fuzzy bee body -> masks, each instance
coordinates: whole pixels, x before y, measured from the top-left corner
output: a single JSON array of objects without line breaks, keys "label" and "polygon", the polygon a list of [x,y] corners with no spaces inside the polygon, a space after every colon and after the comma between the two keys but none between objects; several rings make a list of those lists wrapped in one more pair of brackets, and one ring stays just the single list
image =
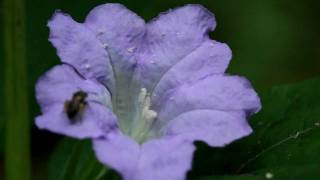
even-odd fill
[{"label": "fuzzy bee body", "polygon": [[86,92],[82,91],[78,91],[74,93],[71,100],[69,100],[65,101],[64,108],[64,110],[69,119],[71,123],[75,123],[80,119],[77,116],[82,114],[87,104],[86,100],[87,94]]}]

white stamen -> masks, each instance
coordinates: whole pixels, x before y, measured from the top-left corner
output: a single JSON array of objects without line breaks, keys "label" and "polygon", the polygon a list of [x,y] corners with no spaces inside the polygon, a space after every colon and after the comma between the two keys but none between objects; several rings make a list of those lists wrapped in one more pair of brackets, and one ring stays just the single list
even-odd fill
[{"label": "white stamen", "polygon": [[142,87],[138,96],[139,111],[140,115],[139,114],[138,118],[134,124],[135,126],[132,132],[131,136],[139,140],[139,141],[144,139],[149,131],[151,126],[153,122],[156,118],[158,114],[157,113],[157,112],[151,109],[151,98],[149,93],[147,93],[147,89]]},{"label": "white stamen", "polygon": [[143,114],[147,123],[151,123],[153,120],[154,119],[157,117],[157,112],[156,112],[152,110],[148,110],[143,113]]},{"label": "white stamen", "polygon": [[140,105],[141,103],[141,105],[144,104],[145,99],[147,94],[147,92],[146,88],[142,88],[140,91],[140,93],[138,97],[138,101]]}]

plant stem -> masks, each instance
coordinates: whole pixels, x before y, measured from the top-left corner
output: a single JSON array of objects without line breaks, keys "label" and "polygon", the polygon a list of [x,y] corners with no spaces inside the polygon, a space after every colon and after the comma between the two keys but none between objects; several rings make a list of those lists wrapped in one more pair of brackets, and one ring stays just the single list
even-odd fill
[{"label": "plant stem", "polygon": [[30,126],[28,110],[27,74],[26,55],[26,48],[25,8],[24,0],[3,0],[3,10],[4,44],[4,64],[5,62],[4,74],[5,78],[4,89],[5,96],[4,97],[6,122],[5,143],[5,175],[7,180],[30,180],[30,162],[29,137]]}]

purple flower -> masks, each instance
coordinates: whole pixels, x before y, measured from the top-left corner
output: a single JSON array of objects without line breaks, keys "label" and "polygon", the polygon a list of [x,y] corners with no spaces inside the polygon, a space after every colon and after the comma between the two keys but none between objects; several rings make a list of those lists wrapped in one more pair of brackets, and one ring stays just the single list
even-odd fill
[{"label": "purple flower", "polygon": [[57,49],[58,54],[63,64],[55,67],[40,78],[36,86],[37,98],[43,114],[36,119],[36,124],[40,128],[81,139],[86,138],[93,139],[94,147],[97,157],[102,163],[113,168],[123,175],[123,179],[134,180],[160,180],[164,179],[173,180],[184,179],[187,171],[191,168],[192,157],[195,148],[193,144],[195,140],[203,141],[214,147],[221,147],[237,139],[249,135],[252,131],[247,122],[247,117],[260,110],[260,100],[248,81],[244,77],[226,75],[225,71],[231,58],[231,51],[227,45],[210,39],[207,32],[214,30],[216,24],[213,14],[201,6],[197,5],[187,5],[164,13],[147,24],[138,16],[121,5],[117,4],[106,4],[94,8],[87,17],[84,23],[77,23],[70,16],[57,11],[48,24],[50,31],[50,40]]}]

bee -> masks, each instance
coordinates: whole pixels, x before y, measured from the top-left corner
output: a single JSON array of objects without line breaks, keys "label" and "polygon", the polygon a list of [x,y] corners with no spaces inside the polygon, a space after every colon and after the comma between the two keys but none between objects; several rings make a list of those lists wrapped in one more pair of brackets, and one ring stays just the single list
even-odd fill
[{"label": "bee", "polygon": [[71,100],[69,100],[65,101],[64,106],[64,110],[69,119],[71,123],[76,123],[78,119],[77,116],[82,114],[87,104],[86,100],[87,94],[86,92],[82,91],[78,91],[74,93]]}]

